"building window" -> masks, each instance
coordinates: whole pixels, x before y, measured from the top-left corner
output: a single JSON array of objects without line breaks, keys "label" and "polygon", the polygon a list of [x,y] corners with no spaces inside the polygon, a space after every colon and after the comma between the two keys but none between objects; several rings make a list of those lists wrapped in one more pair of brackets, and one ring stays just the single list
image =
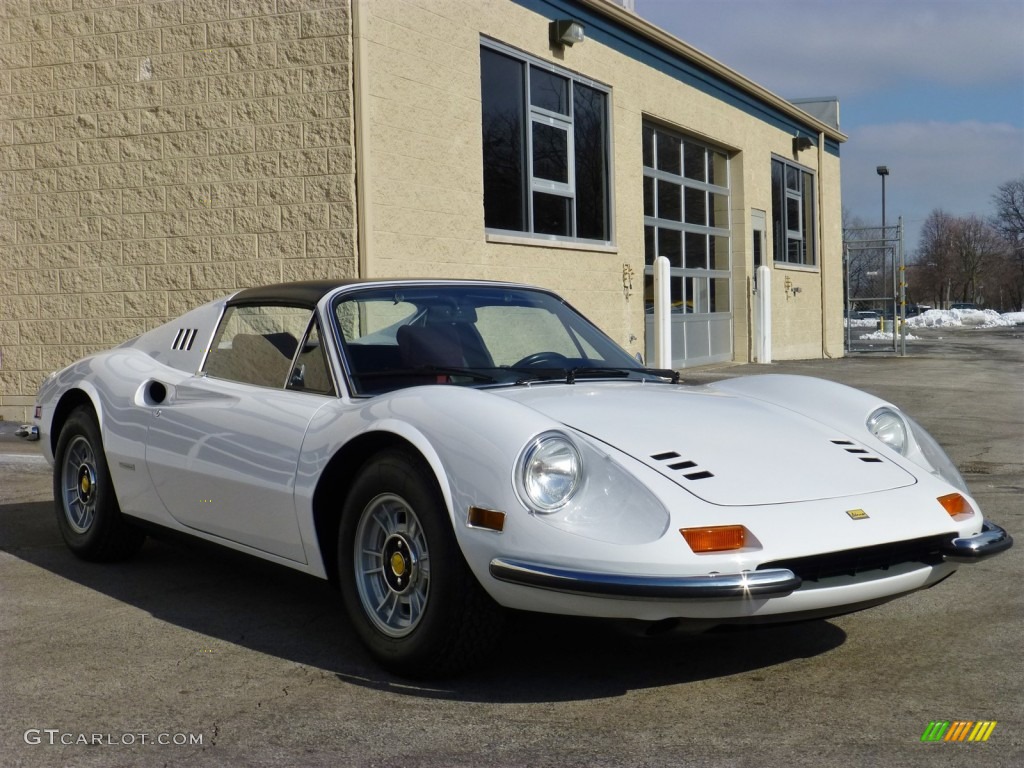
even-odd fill
[{"label": "building window", "polygon": [[602,242],[610,241],[610,203],[608,116],[608,90],[565,71],[490,43],[481,47],[481,82],[485,225],[487,229]]},{"label": "building window", "polygon": [[730,312],[730,246],[728,158],[724,153],[658,126],[646,123],[643,128],[643,162],[645,249],[648,283],[652,284],[654,258],[665,256],[670,262],[672,312],[684,314],[708,314]]},{"label": "building window", "polygon": [[772,211],[775,246],[774,262],[809,266],[816,265],[814,177],[813,173],[793,164],[777,159],[772,159]]}]

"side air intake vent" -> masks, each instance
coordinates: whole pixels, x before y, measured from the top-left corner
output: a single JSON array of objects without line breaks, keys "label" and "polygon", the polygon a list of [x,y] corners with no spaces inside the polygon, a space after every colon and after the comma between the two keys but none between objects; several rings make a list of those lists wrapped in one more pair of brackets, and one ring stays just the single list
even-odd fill
[{"label": "side air intake vent", "polygon": [[177,351],[190,351],[197,335],[199,329],[191,328],[182,328],[178,330],[170,349]]}]

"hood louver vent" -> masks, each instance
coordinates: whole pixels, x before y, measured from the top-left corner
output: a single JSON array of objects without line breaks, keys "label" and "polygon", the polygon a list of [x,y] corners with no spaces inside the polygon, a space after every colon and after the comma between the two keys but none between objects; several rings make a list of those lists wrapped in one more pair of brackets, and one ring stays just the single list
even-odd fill
[{"label": "hood louver vent", "polygon": [[197,335],[199,329],[191,328],[182,328],[178,330],[170,349],[177,351],[190,351]]},{"label": "hood louver vent", "polygon": [[681,455],[675,452],[665,452],[656,454],[651,456],[653,460],[663,464],[666,468],[674,473],[681,473],[685,479],[693,481],[709,478],[715,476],[710,471],[702,470],[698,467],[697,463],[689,460],[682,460]]},{"label": "hood louver vent", "polygon": [[842,447],[848,453],[855,456],[865,463],[882,463],[882,459],[872,455],[868,450],[858,447],[852,442],[848,440],[832,440],[832,444]]}]

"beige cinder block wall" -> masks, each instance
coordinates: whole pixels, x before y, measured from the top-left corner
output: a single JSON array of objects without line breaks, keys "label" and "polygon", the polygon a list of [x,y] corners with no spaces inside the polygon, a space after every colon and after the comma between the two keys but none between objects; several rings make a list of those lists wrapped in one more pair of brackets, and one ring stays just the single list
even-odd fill
[{"label": "beige cinder block wall", "polygon": [[[89,351],[118,343],[198,303],[247,284],[315,277],[435,275],[525,280],[558,289],[633,352],[644,349],[641,127],[648,118],[731,154],[734,358],[748,359],[750,210],[771,210],[771,155],[790,157],[792,135],[592,39],[561,52],[547,43],[548,18],[508,0],[355,0],[175,0],[143,3],[119,0],[3,0],[0,29],[0,417],[23,419],[42,376]],[[609,246],[555,244],[486,235],[483,222],[479,64],[482,35],[610,87],[613,240]],[[841,301],[839,159],[817,151],[793,157],[819,173],[820,270],[774,269],[777,358],[842,353],[841,315],[829,321]],[[596,8],[657,38],[658,30],[600,0],[581,0],[581,7]],[[784,297],[786,276],[803,290]]]},{"label": "beige cinder block wall", "polygon": [[[558,290],[631,351],[643,351],[644,325],[643,288],[644,250],[641,128],[645,119],[652,119],[731,155],[734,359],[747,361],[749,346],[750,209],[771,210],[771,156],[797,161],[818,173],[826,199],[818,219],[825,225],[818,259],[838,261],[836,266],[791,271],[802,292],[782,300],[783,270],[777,268],[775,358],[822,356],[822,283],[824,277],[826,304],[840,296],[829,312],[841,311],[839,159],[813,149],[793,158],[792,134],[592,39],[563,50],[553,50],[548,41],[548,18],[509,1],[362,0],[358,6],[356,32],[364,49],[355,87],[364,91],[365,109],[360,145],[367,171],[364,177],[367,224],[364,266],[367,276],[440,275],[529,281]],[[482,36],[610,87],[611,97],[613,243],[609,248],[567,244],[556,248],[544,241],[487,236],[484,229],[479,71]],[[830,354],[842,354],[841,328],[834,336]],[[607,5],[588,0],[587,7]]]},{"label": "beige cinder block wall", "polygon": [[25,419],[42,376],[93,350],[109,347],[181,313],[187,308],[243,286],[292,279],[355,276],[350,0],[171,0],[164,2],[121,0],[0,0],[0,418]]}]

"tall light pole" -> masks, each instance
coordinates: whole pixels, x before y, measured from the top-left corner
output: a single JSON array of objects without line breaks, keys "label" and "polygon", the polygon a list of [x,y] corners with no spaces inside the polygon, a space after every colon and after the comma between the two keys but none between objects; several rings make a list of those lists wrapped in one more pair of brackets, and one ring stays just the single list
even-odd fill
[{"label": "tall light pole", "polygon": [[[889,174],[889,170],[887,166],[880,165],[876,167],[877,174],[881,177],[882,185],[882,221],[881,236],[883,251],[883,270],[888,259],[888,238],[886,228],[886,200],[885,187],[886,178]],[[896,286],[896,269],[895,258],[893,258],[892,269],[893,313],[894,320],[897,315]],[[895,348],[896,336],[894,332],[893,339]],[[881,324],[884,331],[884,317]]]},{"label": "tall light pole", "polygon": [[881,178],[882,184],[882,236],[885,240],[886,214],[886,193],[885,186],[886,178],[889,174],[888,166],[877,166],[876,171]]}]

